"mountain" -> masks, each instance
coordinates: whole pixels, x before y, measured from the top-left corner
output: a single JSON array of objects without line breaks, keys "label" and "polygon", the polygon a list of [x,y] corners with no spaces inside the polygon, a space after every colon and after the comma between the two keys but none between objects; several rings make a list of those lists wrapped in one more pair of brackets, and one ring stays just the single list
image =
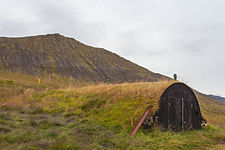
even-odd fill
[{"label": "mountain", "polygon": [[211,95],[207,95],[213,98],[215,98],[221,101],[225,102],[225,98],[223,97],[210,94]]},{"label": "mountain", "polygon": [[71,77],[75,79],[77,83],[88,82],[92,82],[96,83],[100,82],[104,82],[108,80],[113,83],[131,82],[150,81],[167,80],[171,78],[169,78],[157,73],[154,73],[111,52],[101,48],[97,48],[85,45],[72,38],[65,37],[59,34],[48,34],[44,35],[16,38],[0,37],[0,69],[4,70],[8,70],[34,76],[51,76],[54,74],[58,74],[62,76]]},{"label": "mountain", "polygon": [[[160,95],[160,89],[166,81],[138,83],[110,84],[102,84],[83,86],[78,86],[73,83],[92,82],[103,82],[109,77],[113,83],[128,82],[166,80],[170,78],[152,72],[106,50],[85,45],[73,39],[62,36],[58,34],[19,38],[0,38],[0,147],[3,149],[10,149],[18,147],[21,149],[225,149],[225,103],[209,96],[194,90],[199,102],[202,115],[206,119],[208,126],[200,130],[186,131],[181,133],[177,132],[167,131],[162,132],[156,128],[147,130],[142,128],[138,131],[137,136],[131,137],[129,135],[137,123],[144,112],[154,99],[158,99]],[[54,78],[42,78],[40,83],[39,76],[51,76]],[[54,77],[55,73],[61,75],[56,81]],[[156,106],[150,113],[156,109]]]}]

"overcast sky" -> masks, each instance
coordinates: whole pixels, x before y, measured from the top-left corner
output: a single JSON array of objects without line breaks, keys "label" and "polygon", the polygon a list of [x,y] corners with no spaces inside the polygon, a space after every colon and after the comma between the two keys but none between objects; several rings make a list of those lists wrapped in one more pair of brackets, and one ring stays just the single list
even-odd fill
[{"label": "overcast sky", "polygon": [[53,33],[59,33],[65,36],[72,37],[83,43],[96,47],[101,47],[116,53],[152,71],[157,72],[172,77],[174,73],[178,73],[178,79],[186,83],[201,92],[215,94],[225,96],[225,8],[225,0],[3,0],[0,6],[0,36],[8,36],[12,37],[25,36]]}]

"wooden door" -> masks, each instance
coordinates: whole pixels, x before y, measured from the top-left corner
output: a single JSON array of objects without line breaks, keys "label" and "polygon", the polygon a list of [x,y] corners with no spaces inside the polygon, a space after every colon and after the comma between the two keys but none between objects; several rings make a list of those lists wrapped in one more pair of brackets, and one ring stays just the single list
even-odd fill
[{"label": "wooden door", "polygon": [[170,129],[176,131],[181,131],[182,129],[182,104],[181,99],[177,97],[174,97],[169,99],[168,108],[168,129]]}]

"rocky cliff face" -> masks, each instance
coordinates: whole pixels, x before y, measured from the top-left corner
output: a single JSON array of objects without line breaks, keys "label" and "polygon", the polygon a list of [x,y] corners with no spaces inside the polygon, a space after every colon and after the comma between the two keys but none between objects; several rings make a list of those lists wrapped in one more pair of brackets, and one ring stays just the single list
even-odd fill
[{"label": "rocky cliff face", "polygon": [[30,37],[16,38],[6,38],[4,37],[0,38],[0,69],[5,70],[10,70],[14,72],[19,72],[30,75],[35,76],[51,76],[53,73],[58,74],[63,76],[72,77],[78,82],[105,82],[107,78],[114,83],[128,82],[149,81],[154,81],[168,79],[170,79],[166,77],[152,72],[125,59],[113,53],[106,50],[100,48],[96,48],[85,45],[71,38],[68,38],[58,34],[50,34],[44,35]]}]

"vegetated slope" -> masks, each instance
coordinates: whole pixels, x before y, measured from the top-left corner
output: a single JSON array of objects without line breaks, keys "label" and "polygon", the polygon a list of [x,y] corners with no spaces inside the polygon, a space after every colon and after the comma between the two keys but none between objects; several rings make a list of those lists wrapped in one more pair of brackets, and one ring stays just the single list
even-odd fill
[{"label": "vegetated slope", "polygon": [[68,38],[63,36],[59,34],[50,34],[44,35],[30,37],[18,38],[6,38],[4,37],[0,38],[0,69],[6,70],[10,70],[14,72],[18,72],[34,76],[50,76],[53,74],[57,74],[68,77],[72,77],[79,83],[86,82],[84,83],[94,82],[95,83],[104,82],[108,79],[113,83],[130,82],[151,81],[164,80],[168,80],[169,78],[159,74],[150,71],[127,60],[113,53],[108,51],[101,48],[96,48],[85,45],[79,42],[72,38]]},{"label": "vegetated slope", "polygon": [[209,124],[213,124],[221,128],[225,129],[225,125],[224,127],[225,121],[225,103],[217,99],[202,93],[196,92],[197,97],[199,100],[202,112],[203,112],[205,119],[206,117]]},{"label": "vegetated slope", "polygon": [[225,102],[225,98],[220,96],[209,94],[211,95],[207,95],[211,97],[222,101]]},{"label": "vegetated slope", "polygon": [[78,87],[70,85],[70,81],[64,83],[65,79],[60,77],[56,79],[59,83],[50,78],[41,80],[41,84],[38,86],[38,78],[8,72],[0,71],[0,147],[4,149],[11,149],[17,147],[24,149],[211,149],[225,149],[225,106],[219,103],[221,102],[210,97],[196,92],[199,102],[203,117],[209,122],[208,127],[200,130],[187,131],[183,132],[174,132],[170,131],[162,132],[156,129],[150,130],[140,129],[136,137],[128,137],[133,128],[130,123],[130,117],[133,116],[136,123],[148,105],[156,99],[164,86],[173,83],[168,81],[137,83],[113,84],[108,85],[103,84],[92,86]]}]

